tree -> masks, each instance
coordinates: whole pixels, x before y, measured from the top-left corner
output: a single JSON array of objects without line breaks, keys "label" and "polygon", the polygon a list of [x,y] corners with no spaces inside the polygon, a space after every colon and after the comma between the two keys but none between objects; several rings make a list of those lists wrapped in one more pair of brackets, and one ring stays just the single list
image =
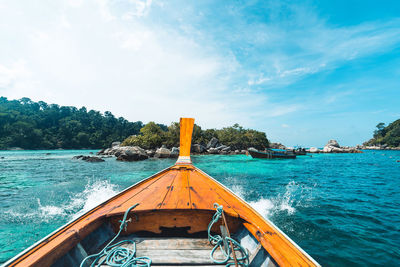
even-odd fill
[{"label": "tree", "polygon": [[374,131],[373,138],[363,144],[366,145],[385,145],[391,147],[396,147],[400,146],[400,119],[391,123],[387,126],[385,128],[385,124],[381,122],[376,125],[377,130]]},{"label": "tree", "polygon": [[108,147],[114,141],[121,141],[133,134],[138,134],[140,130],[143,126],[142,122],[130,122],[122,118],[116,119],[111,112],[107,112],[103,116],[100,112],[91,110],[88,113],[85,107],[78,109],[76,107],[64,106],[60,106],[56,104],[48,104],[42,101],[35,102],[26,97],[19,100],[9,100],[4,97],[0,97],[0,149],[6,149],[12,147],[20,147],[26,149],[37,149],[74,148],[97,148]]}]

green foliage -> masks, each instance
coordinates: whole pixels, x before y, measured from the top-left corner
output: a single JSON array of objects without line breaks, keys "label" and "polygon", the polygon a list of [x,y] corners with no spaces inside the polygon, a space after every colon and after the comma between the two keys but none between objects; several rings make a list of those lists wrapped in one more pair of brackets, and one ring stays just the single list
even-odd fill
[{"label": "green foliage", "polygon": [[216,134],[220,142],[225,145],[229,146],[233,149],[246,149],[250,147],[253,147],[257,149],[263,149],[269,146],[269,142],[267,138],[265,133],[250,129],[245,129],[239,125],[237,123],[231,127],[227,127],[216,131]]},{"label": "green foliage", "polygon": [[374,131],[374,133],[373,138],[363,144],[366,145],[387,145],[391,147],[399,147],[400,145],[400,119],[390,123],[386,128],[384,123],[380,123],[376,126],[377,130]]},{"label": "green foliage", "polygon": [[[174,122],[169,126],[149,122],[144,126],[141,121],[130,122],[123,118],[115,118],[111,112],[107,111],[103,114],[93,110],[88,111],[85,107],[78,109],[76,107],[60,106],[56,104],[48,104],[42,101],[34,102],[27,98],[23,98],[19,100],[9,100],[4,97],[0,97],[0,149],[7,149],[13,147],[20,147],[26,149],[54,149],[61,148],[68,149],[91,148],[108,148],[113,141],[124,140],[122,145],[136,145],[146,149],[155,148],[165,145],[169,147],[179,147],[180,130],[179,123]],[[220,129],[208,129],[204,130],[198,125],[194,125],[192,143],[206,145],[214,137],[218,138],[222,144],[229,146],[233,149],[246,149],[251,146],[260,149],[269,146],[265,133],[243,128],[237,124],[233,126]]]},{"label": "green foliage", "polygon": [[168,147],[178,147],[180,142],[180,127],[179,123],[175,122],[173,122],[168,128],[164,136],[165,139],[163,143],[164,144]]},{"label": "green foliage", "polygon": [[92,110],[88,111],[85,107],[78,109],[75,107],[59,106],[55,104],[48,104],[42,101],[36,103],[27,98],[23,98],[19,100],[9,100],[4,97],[0,97],[0,149],[5,149],[13,147],[20,147],[26,149],[52,149],[63,148],[67,149],[82,148],[100,148],[109,147],[113,141],[123,140],[130,135],[137,134],[143,126],[142,122],[130,122],[123,118],[115,118],[111,112],[107,111],[103,116],[100,112]]},{"label": "green foliage", "polygon": [[[250,147],[254,147],[258,149],[263,149],[270,145],[265,133],[250,129],[245,129],[237,124],[231,127],[227,127],[219,130],[212,129],[202,130],[201,127],[195,124],[194,126],[192,138],[192,144],[199,144],[206,145],[213,137],[217,137],[222,144],[229,146],[233,149],[246,149]],[[162,144],[168,147],[179,147],[180,129],[179,123],[173,122],[165,131],[152,121],[144,126],[140,132],[140,135],[130,136],[121,145],[139,146],[146,149],[161,147]]]},{"label": "green foliage", "polygon": [[161,146],[163,141],[165,138],[165,133],[159,125],[153,122],[148,122],[140,131],[140,135],[134,135],[129,137],[123,141],[121,145],[126,146],[138,146],[142,148],[147,149],[159,147]]}]

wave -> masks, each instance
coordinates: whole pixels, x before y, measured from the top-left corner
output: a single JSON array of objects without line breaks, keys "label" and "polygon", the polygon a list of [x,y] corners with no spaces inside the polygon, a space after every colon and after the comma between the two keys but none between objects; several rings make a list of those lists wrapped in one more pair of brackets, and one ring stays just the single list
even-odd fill
[{"label": "wave", "polygon": [[40,199],[37,199],[37,208],[32,212],[21,212],[12,210],[5,212],[12,218],[8,218],[14,221],[23,222],[33,220],[48,223],[61,217],[65,220],[69,220],[74,219],[100,204],[118,193],[117,185],[112,184],[108,181],[96,181],[94,182],[89,182],[85,187],[84,191],[71,195],[66,203],[67,204],[53,205],[42,205]]},{"label": "wave", "polygon": [[283,193],[279,193],[276,197],[266,198],[263,197],[257,200],[246,200],[246,195],[245,191],[241,186],[235,185],[232,186],[232,191],[245,200],[259,213],[264,217],[268,218],[279,212],[285,212],[289,215],[293,215],[296,211],[296,208],[303,207],[308,207],[313,199],[313,187],[309,187],[301,184],[294,181],[290,181],[285,187],[285,191]]}]

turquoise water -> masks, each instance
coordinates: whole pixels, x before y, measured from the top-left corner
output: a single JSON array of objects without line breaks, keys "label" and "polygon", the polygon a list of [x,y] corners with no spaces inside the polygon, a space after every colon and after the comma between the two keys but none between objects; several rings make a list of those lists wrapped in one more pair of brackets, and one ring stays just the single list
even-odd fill
[{"label": "turquoise water", "polygon": [[[366,151],[362,154],[320,154],[311,156],[300,156],[294,160],[271,160],[253,159],[244,155],[226,156],[214,155],[193,157],[194,164],[215,178],[244,198],[264,216],[271,220],[323,266],[397,266],[400,262],[400,161],[400,151]],[[111,157],[100,163],[89,163],[72,159],[73,155],[88,154],[95,151],[56,151],[0,151],[0,263],[5,261],[65,223],[121,190],[142,179],[173,164],[174,160],[150,160],[139,162],[119,162]]]}]

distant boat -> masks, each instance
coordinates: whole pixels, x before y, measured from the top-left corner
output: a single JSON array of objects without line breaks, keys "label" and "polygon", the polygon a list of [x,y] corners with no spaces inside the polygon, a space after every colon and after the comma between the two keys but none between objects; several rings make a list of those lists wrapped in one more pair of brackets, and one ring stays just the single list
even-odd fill
[{"label": "distant boat", "polygon": [[248,151],[250,155],[254,158],[274,159],[294,159],[296,158],[296,154],[292,153],[293,152],[281,151],[277,151],[269,149],[267,149],[264,151],[260,151],[253,149],[249,149]]},{"label": "distant boat", "polygon": [[251,267],[266,266],[272,267],[283,266],[321,266],[271,222],[260,215],[247,203],[217,181],[193,165],[190,156],[191,138],[195,119],[185,119],[180,120],[180,154],[176,164],[135,184],[60,228],[7,262],[5,266],[127,266],[222,266],[247,266]]},{"label": "distant boat", "polygon": [[298,147],[296,148],[290,149],[286,149],[287,152],[292,153],[296,155],[306,155],[307,153],[306,154],[306,149],[304,148]]}]

